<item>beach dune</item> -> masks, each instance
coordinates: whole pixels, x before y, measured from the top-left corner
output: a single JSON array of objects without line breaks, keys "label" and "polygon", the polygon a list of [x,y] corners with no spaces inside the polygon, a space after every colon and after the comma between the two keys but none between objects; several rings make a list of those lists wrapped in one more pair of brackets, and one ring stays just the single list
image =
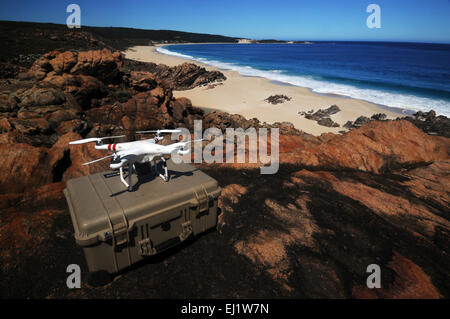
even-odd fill
[{"label": "beach dune", "polygon": [[[329,132],[334,133],[345,130],[342,126],[348,121],[354,121],[360,116],[369,117],[377,113],[385,113],[388,119],[395,119],[403,114],[390,110],[369,102],[336,95],[325,95],[312,93],[311,89],[273,82],[265,78],[242,76],[237,71],[223,70],[195,61],[167,55],[157,52],[157,46],[135,46],[123,52],[127,58],[139,61],[150,62],[172,66],[187,62],[194,63],[210,70],[219,70],[228,78],[221,85],[201,87],[182,91],[174,91],[174,97],[186,97],[190,99],[193,105],[201,108],[218,110],[242,115],[247,118],[257,118],[262,122],[270,123],[287,121],[293,123],[296,128],[308,133],[316,135]],[[315,121],[307,119],[298,113],[327,108],[333,105],[337,105],[341,111],[330,116],[332,120],[340,125],[340,127],[328,127],[320,125]],[[264,101],[270,96],[280,94],[285,95],[292,99],[283,103],[274,105]]]}]

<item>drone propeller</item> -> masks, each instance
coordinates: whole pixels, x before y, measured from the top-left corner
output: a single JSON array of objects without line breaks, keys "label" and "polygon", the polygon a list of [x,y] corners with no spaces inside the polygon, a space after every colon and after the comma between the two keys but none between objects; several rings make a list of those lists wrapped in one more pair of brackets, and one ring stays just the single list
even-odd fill
[{"label": "drone propeller", "polygon": [[89,165],[93,163],[101,161],[110,157],[116,156],[114,155],[116,154],[113,154],[106,156],[102,158],[98,159],[88,162],[81,164],[84,165]]},{"label": "drone propeller", "polygon": [[141,134],[150,133],[157,133],[157,135],[161,134],[162,133],[180,133],[183,131],[176,129],[162,129],[160,130],[139,131],[135,132]]},{"label": "drone propeller", "polygon": [[68,144],[73,144],[71,145],[78,144],[82,144],[92,142],[96,142],[98,143],[102,141],[103,140],[107,139],[111,139],[124,137],[127,135],[122,135],[118,136],[105,137],[99,138],[90,138],[74,141],[73,141]]}]

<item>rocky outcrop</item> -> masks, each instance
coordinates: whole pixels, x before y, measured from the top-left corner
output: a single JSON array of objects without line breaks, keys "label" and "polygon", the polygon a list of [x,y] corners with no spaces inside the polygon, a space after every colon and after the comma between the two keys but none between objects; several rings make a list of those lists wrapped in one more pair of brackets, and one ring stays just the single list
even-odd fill
[{"label": "rocky outcrop", "polygon": [[[133,130],[138,129],[144,130],[153,128],[183,126],[192,128],[194,120],[203,117],[203,111],[192,106],[189,100],[173,98],[171,89],[163,84],[160,79],[146,71],[133,70],[127,76],[122,70],[122,54],[105,49],[96,51],[80,52],[65,52],[55,51],[45,54],[34,62],[27,74],[20,79],[15,79],[0,87],[1,132],[9,134],[4,140],[27,143],[36,146],[51,147],[61,135],[70,132],[75,132],[83,136],[96,134],[125,133],[134,140]],[[199,76],[199,71],[194,76]]]},{"label": "rocky outcrop", "polygon": [[378,173],[404,168],[406,169],[430,163],[435,160],[442,160],[448,158],[450,150],[448,140],[442,137],[432,137],[426,134],[407,121],[400,120],[398,121],[374,121],[366,124],[357,130],[353,130],[341,136],[329,135],[330,138],[322,143],[303,143],[304,147],[295,150],[289,155],[284,156],[285,162],[297,163],[314,170],[324,169],[336,171],[362,171]]},{"label": "rocky outcrop", "polygon": [[168,91],[161,87],[156,87],[155,89],[137,94],[124,103],[116,103],[112,105],[106,105],[88,110],[86,115],[89,122],[98,124],[92,124],[97,127],[91,131],[90,135],[107,134],[126,133],[134,138],[134,131],[139,130],[148,130],[149,128],[174,127],[183,126],[193,130],[193,124],[195,119],[201,119],[203,115],[203,111],[192,106],[189,100],[184,98],[176,99],[172,97],[171,91]]},{"label": "rocky outcrop", "polygon": [[48,76],[57,76],[65,73],[75,75],[87,75],[92,76],[105,83],[117,83],[121,81],[121,64],[124,57],[118,52],[112,52],[106,48],[102,50],[78,52],[66,51],[67,52],[54,51],[45,54],[36,60],[28,72],[28,76],[41,80]]},{"label": "rocky outcrop", "polygon": [[299,114],[305,116],[306,119],[314,120],[315,121],[320,125],[328,127],[339,127],[340,125],[332,120],[329,116],[337,113],[340,112],[340,108],[336,105],[333,105],[326,109],[319,109],[318,111],[314,112],[313,111],[307,112],[299,112]]},{"label": "rocky outcrop", "polygon": [[[412,123],[419,128],[424,132],[433,135],[437,135],[441,136],[450,137],[450,120],[448,117],[441,115],[437,116],[435,111],[433,110],[428,112],[424,112],[420,111],[415,113],[411,116],[402,117],[396,118],[406,120]],[[382,113],[372,115],[371,118],[369,118],[362,116],[358,117],[354,122],[350,121],[344,124],[344,127],[350,130],[361,126],[362,125],[371,121],[381,121],[386,119],[386,115]]]},{"label": "rocky outcrop", "polygon": [[[222,200],[226,209],[219,229],[225,239],[228,235],[236,253],[243,256],[285,290],[281,295],[314,298],[441,298],[449,292],[445,267],[450,261],[447,255],[448,237],[449,220],[441,214],[448,206],[433,202],[437,192],[447,200],[448,193],[442,183],[437,182],[429,192],[424,187],[416,196],[411,196],[410,189],[402,187],[404,175],[398,172],[390,176],[359,173],[321,171],[313,172],[304,169],[290,173],[287,167],[281,173],[284,178],[277,176],[246,185],[246,193],[237,197],[227,192]],[[412,170],[408,173],[407,184],[421,184],[424,175],[442,174],[448,167],[448,161]],[[368,289],[365,283],[367,277],[366,268],[371,262],[380,265],[382,272],[382,289]],[[279,189],[290,196],[277,196],[273,188]],[[257,225],[255,221],[263,215],[265,222]],[[439,260],[440,267],[432,260]],[[267,182],[270,186],[262,187]]]},{"label": "rocky outcrop", "polygon": [[205,128],[214,127],[218,128],[225,133],[226,128],[242,128],[244,131],[251,127],[256,129],[263,128],[278,128],[280,134],[285,135],[300,135],[305,133],[295,128],[293,124],[289,122],[277,122],[270,124],[265,122],[261,123],[257,118],[248,119],[238,114],[230,114],[226,112],[212,111],[204,116],[203,121],[203,127]]},{"label": "rocky outcrop", "polygon": [[133,70],[144,71],[151,73],[160,80],[164,86],[175,90],[185,90],[200,86],[205,86],[214,83],[225,81],[226,79],[225,75],[218,71],[208,71],[204,68],[192,63],[184,63],[180,65],[171,67],[161,64],[158,65],[154,63],[141,62],[125,59],[124,62],[124,71],[129,73]]},{"label": "rocky outcrop", "polygon": [[377,121],[381,121],[386,119],[386,114],[382,113],[379,113],[372,115],[371,118],[370,118],[363,116],[358,117],[355,121],[347,121],[343,126],[348,129],[350,130],[356,128],[357,128],[368,122],[376,120]]},{"label": "rocky outcrop", "polygon": [[435,111],[432,110],[428,112],[422,112],[420,111],[416,113],[411,117],[406,117],[404,118],[412,123],[428,134],[439,135],[443,136],[450,137],[450,120],[448,117],[441,115],[437,117]]}]

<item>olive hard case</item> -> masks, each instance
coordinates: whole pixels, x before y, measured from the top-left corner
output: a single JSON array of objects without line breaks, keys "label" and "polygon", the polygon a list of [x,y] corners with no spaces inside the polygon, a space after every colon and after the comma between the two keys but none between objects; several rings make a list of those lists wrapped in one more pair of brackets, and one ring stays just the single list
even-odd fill
[{"label": "olive hard case", "polygon": [[129,192],[121,181],[117,172],[98,173],[69,180],[64,193],[68,204],[77,242],[83,249],[90,272],[106,271],[110,274],[116,273],[132,265],[148,256],[154,255],[183,241],[191,235],[195,236],[217,226],[217,201],[221,190],[217,181],[191,165],[185,164],[175,164],[169,160],[168,165],[170,180],[166,182],[156,176],[133,174],[134,190]]}]

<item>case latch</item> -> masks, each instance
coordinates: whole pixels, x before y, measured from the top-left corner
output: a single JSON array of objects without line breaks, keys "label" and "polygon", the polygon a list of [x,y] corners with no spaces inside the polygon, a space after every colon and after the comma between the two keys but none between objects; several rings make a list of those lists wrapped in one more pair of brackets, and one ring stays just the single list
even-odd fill
[{"label": "case latch", "polygon": [[146,238],[144,239],[143,239],[138,242],[139,246],[139,254],[142,256],[148,256],[152,255],[156,253],[156,251],[152,246],[152,244],[150,238]]},{"label": "case latch", "polygon": [[187,221],[187,222],[181,224],[182,228],[182,231],[180,235],[179,236],[180,240],[183,241],[191,235],[193,231],[191,221]]},{"label": "case latch", "polygon": [[128,240],[128,232],[127,225],[123,222],[118,224],[113,224],[113,229],[115,245],[118,246],[125,244]]},{"label": "case latch", "polygon": [[202,192],[201,190],[199,193],[196,193],[198,202],[199,210],[199,212],[204,212],[208,210],[209,202],[209,197],[207,192],[205,188],[204,187]]}]

